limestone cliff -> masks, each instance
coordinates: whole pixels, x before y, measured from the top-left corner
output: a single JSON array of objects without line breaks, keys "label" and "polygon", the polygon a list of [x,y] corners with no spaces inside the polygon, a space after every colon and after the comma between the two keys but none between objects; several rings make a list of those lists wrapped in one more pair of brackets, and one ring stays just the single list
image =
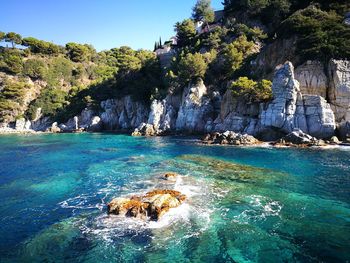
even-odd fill
[{"label": "limestone cliff", "polygon": [[306,63],[300,66],[295,70],[291,62],[287,62],[276,69],[272,85],[273,97],[272,101],[262,103],[248,102],[241,98],[234,97],[229,89],[222,95],[215,91],[210,91],[201,80],[195,84],[190,84],[178,95],[169,93],[163,100],[154,100],[149,106],[133,100],[129,95],[119,99],[111,99],[101,102],[101,110],[97,112],[86,108],[80,115],[73,118],[64,124],[47,125],[48,119],[40,118],[32,122],[21,120],[17,121],[16,128],[20,130],[30,128],[36,130],[67,131],[84,130],[91,131],[114,130],[132,130],[139,128],[134,134],[160,135],[177,132],[196,133],[231,130],[231,131],[250,134],[266,140],[272,140],[298,129],[318,138],[329,138],[335,134],[337,127],[343,138],[349,136],[350,124],[349,104],[350,100],[350,63],[346,61],[339,61],[331,60],[327,75],[323,70],[321,64],[315,61]]}]

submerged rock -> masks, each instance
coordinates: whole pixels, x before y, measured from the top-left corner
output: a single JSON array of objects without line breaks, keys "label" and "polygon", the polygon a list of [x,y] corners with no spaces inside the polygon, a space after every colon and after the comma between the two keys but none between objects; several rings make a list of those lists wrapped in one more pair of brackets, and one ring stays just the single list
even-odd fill
[{"label": "submerged rock", "polygon": [[176,179],[177,176],[178,178],[178,174],[173,172],[168,172],[164,174],[163,178],[166,180],[172,180]]},{"label": "submerged rock", "polygon": [[147,193],[142,196],[134,196],[130,198],[116,198],[111,201],[107,206],[108,212],[109,214],[124,215],[128,217],[132,217],[144,219],[148,218],[152,220],[159,220],[170,208],[174,208],[179,206],[186,198],[186,196],[177,191],[173,190],[162,190],[158,189]]}]

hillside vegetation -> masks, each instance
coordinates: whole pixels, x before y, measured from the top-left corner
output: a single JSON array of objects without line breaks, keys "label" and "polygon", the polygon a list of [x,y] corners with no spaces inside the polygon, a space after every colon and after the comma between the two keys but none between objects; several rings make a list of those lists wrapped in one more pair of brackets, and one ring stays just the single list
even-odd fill
[{"label": "hillside vegetation", "polygon": [[[22,38],[19,34],[12,32],[6,33],[0,32],[0,39],[4,45],[0,49],[0,122],[10,122],[21,116],[34,120],[40,107],[42,116],[48,116],[64,122],[88,106],[98,110],[101,101],[111,98],[118,98],[130,94],[134,100],[148,104],[154,99],[161,99],[169,92],[180,92],[188,83],[202,79],[209,88],[223,93],[228,89],[232,90],[234,96],[250,101],[268,101],[272,97],[270,80],[268,75],[253,73],[254,61],[264,48],[276,42],[293,37],[297,39],[297,47],[294,56],[298,56],[300,64],[309,59],[322,61],[326,65],[331,58],[350,59],[350,27],[343,22],[346,14],[350,9],[350,3],[346,0],[327,1],[275,0],[224,0],[224,17],[216,17],[210,5],[210,0],[198,0],[192,11],[192,17],[179,22],[174,25],[177,38],[177,45],[171,45],[173,57],[170,64],[163,68],[155,53],[147,50],[133,50],[128,47],[114,48],[110,50],[98,52],[89,44],[67,43],[65,47],[31,37]],[[34,90],[35,97],[26,95],[27,90]],[[201,33],[196,26],[197,22],[202,22]],[[156,43],[158,49],[161,43]]]}]

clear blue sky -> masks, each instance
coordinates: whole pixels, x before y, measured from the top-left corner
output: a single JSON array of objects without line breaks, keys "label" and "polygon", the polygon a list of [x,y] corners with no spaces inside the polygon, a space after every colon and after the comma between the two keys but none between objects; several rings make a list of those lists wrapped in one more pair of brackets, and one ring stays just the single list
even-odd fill
[{"label": "clear blue sky", "polygon": [[[173,27],[175,23],[191,16],[191,9],[197,0],[0,0],[1,11],[0,20],[0,31],[7,32],[14,31],[25,37],[31,36],[63,45],[68,42],[86,43],[91,44],[99,51],[105,49],[127,45],[135,49],[153,49],[154,42],[161,36],[163,41],[174,35]],[[221,0],[212,0],[212,5],[215,10],[222,9]]]}]

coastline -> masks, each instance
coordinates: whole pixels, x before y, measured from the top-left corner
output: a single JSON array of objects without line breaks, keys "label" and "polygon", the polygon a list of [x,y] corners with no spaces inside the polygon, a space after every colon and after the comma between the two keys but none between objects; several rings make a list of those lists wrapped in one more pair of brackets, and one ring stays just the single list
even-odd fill
[{"label": "coastline", "polygon": [[95,133],[108,134],[123,135],[127,135],[131,137],[144,137],[148,138],[157,137],[182,137],[193,136],[194,142],[197,145],[205,146],[209,147],[213,146],[226,147],[253,148],[275,148],[288,149],[292,148],[303,149],[322,149],[326,150],[341,149],[350,149],[350,143],[344,142],[340,142],[337,144],[331,143],[324,145],[308,145],[304,144],[300,145],[294,144],[286,144],[276,143],[276,141],[258,141],[257,143],[251,144],[234,145],[230,144],[208,143],[204,142],[201,137],[203,137],[203,133],[170,133],[161,135],[151,136],[132,136],[130,131],[126,130],[104,131],[95,132],[89,131],[81,131],[59,132],[45,131],[23,130],[8,129],[6,130],[0,130],[0,136],[13,135],[32,135],[55,134],[91,134]]}]

